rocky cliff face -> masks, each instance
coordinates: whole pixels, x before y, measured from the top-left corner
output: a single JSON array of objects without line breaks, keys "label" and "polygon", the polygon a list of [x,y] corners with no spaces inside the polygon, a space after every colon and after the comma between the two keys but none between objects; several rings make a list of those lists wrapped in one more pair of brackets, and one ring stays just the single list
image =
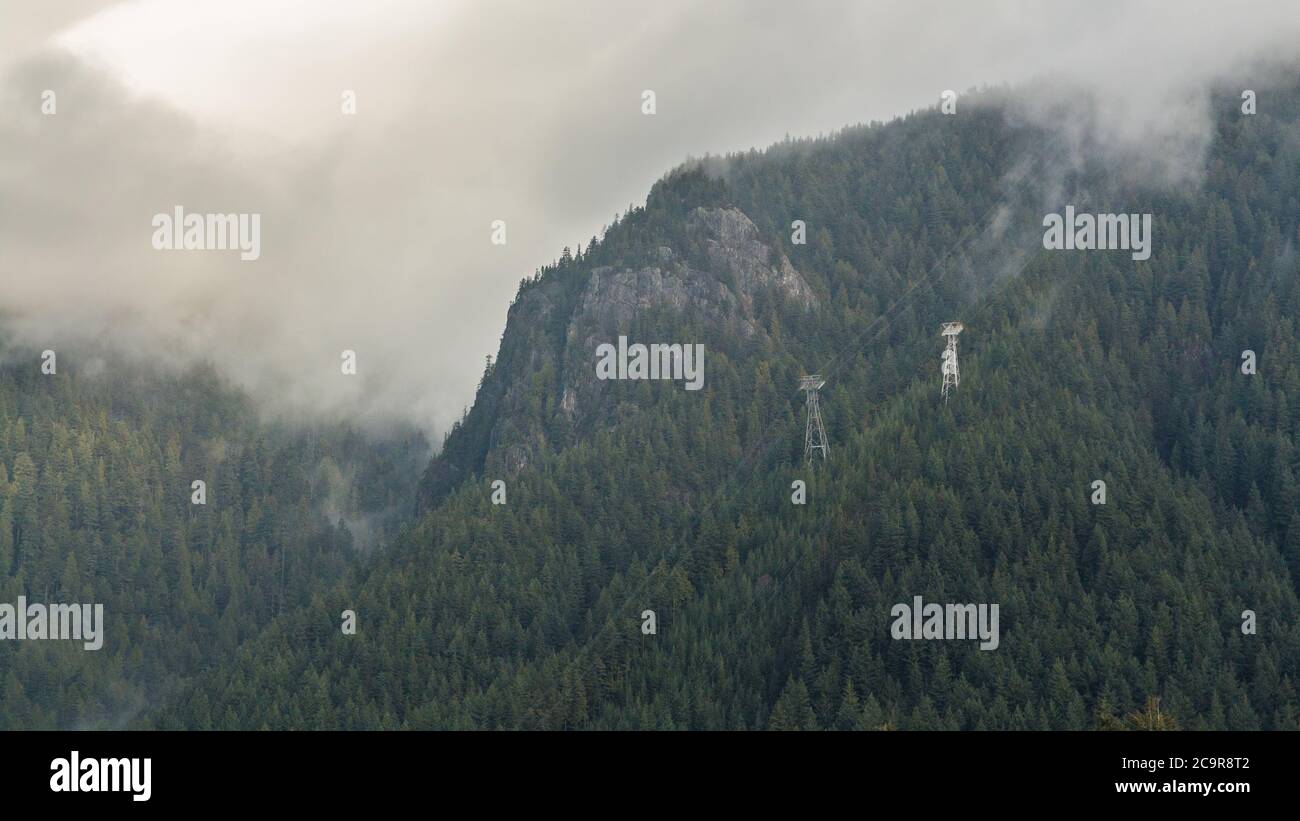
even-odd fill
[{"label": "rocky cliff face", "polygon": [[[539,451],[566,446],[578,430],[610,423],[617,414],[616,403],[607,400],[609,383],[596,379],[597,348],[631,332],[629,342],[704,343],[707,349],[726,340],[759,341],[765,334],[755,315],[756,300],[765,297],[788,300],[808,311],[816,310],[819,302],[808,283],[784,255],[765,244],[751,219],[735,207],[696,207],[686,218],[684,249],[659,244],[634,265],[602,265],[588,269],[580,289],[555,277],[525,290],[510,310],[497,364],[484,383],[464,424],[450,435],[442,453],[432,461],[422,483],[421,506],[427,507],[473,473],[486,478],[507,478],[527,466]],[[636,327],[649,315],[682,317],[705,338],[637,338]]]}]

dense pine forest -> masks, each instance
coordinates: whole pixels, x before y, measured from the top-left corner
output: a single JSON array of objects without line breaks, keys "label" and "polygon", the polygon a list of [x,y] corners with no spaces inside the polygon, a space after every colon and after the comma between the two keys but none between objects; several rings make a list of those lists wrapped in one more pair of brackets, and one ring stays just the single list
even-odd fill
[{"label": "dense pine forest", "polygon": [[[1214,94],[1212,142],[1188,179],[1154,182],[1017,115],[1016,89],[966,95],[956,117],[931,110],[747,153],[692,161],[664,176],[645,202],[520,285],[496,358],[488,363],[475,402],[425,469],[417,438],[373,440],[342,427],[310,434],[261,422],[246,400],[202,370],[180,376],[42,377],[35,354],[6,363],[0,383],[0,554],[5,600],[35,595],[104,602],[110,625],[103,652],[57,646],[0,647],[0,726],[297,729],[649,728],[654,729],[1300,729],[1300,451],[1300,375],[1295,318],[1300,306],[1300,85],[1260,88],[1259,114],[1243,116],[1235,89]],[[681,382],[596,381],[595,346],[620,336],[706,345],[704,390],[684,391]],[[1153,254],[1145,261],[1122,251],[1044,251],[1042,217],[1070,205],[1098,212],[1154,214]],[[900,641],[890,637],[891,607],[919,595],[930,601],[999,603],[1002,641],[993,652],[964,641]],[[820,372],[830,458],[806,465],[800,375]],[[939,401],[940,322],[962,320],[962,384],[946,403]],[[363,553],[339,517],[394,510]],[[189,480],[209,476],[209,505],[190,505]],[[343,610],[358,614],[355,636],[339,629]],[[792,503],[794,481],[807,483],[807,504]],[[643,611],[654,610],[658,631],[643,633]],[[1094,481],[1106,482],[1106,504],[1093,504]],[[1242,373],[1245,350],[1257,356],[1257,373]],[[793,221],[806,224],[806,244],[793,241]],[[1256,630],[1242,632],[1244,610],[1257,614]]]},{"label": "dense pine forest", "polygon": [[[347,575],[368,547],[377,548],[409,509],[423,438],[414,435],[381,442],[342,425],[294,431],[259,419],[250,402],[205,367],[177,374],[96,352],[56,351],[53,374],[42,373],[39,353],[10,348],[0,377],[0,602],[101,602],[105,613],[103,647],[89,653],[76,641],[6,641],[0,644],[0,727],[8,729],[119,728],[148,713],[189,678],[229,658],[282,614],[308,606],[321,588]],[[204,504],[194,504],[193,480],[205,482]]]}]

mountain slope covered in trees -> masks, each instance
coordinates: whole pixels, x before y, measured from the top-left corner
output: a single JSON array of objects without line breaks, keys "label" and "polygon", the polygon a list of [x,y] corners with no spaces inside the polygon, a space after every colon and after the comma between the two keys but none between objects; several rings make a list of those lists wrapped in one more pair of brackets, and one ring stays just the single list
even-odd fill
[{"label": "mountain slope covered in trees", "polygon": [[[6,361],[0,367],[0,603],[95,603],[103,606],[102,647],[88,652],[80,641],[0,641],[0,729],[119,728],[147,714],[194,675],[218,664],[263,630],[278,614],[308,605],[319,590],[348,573],[365,546],[377,546],[410,506],[421,436],[377,440],[342,425],[293,430],[261,420],[248,400],[204,367],[176,375],[121,356],[59,349],[54,374],[42,373],[39,352],[5,344]],[[206,482],[204,504],[194,504],[193,480]]]},{"label": "mountain slope covered in trees", "polygon": [[[1192,179],[1156,186],[1116,165],[1016,116],[1015,92],[989,92],[948,118],[935,111],[682,167],[658,182],[643,206],[520,286],[495,363],[488,366],[475,403],[424,475],[417,519],[393,545],[290,610],[139,723],[160,728],[1085,728],[1172,723],[1185,728],[1298,728],[1300,558],[1297,329],[1300,180],[1300,88],[1260,88],[1260,114],[1243,117],[1234,91],[1215,94],[1212,144]],[[1153,254],[1141,262],[1125,251],[1044,252],[1042,216],[1070,204],[1087,211],[1154,214]],[[641,342],[704,343],[705,389],[686,392],[680,382],[596,381],[595,346],[623,335]],[[919,595],[927,601],[999,603],[1002,641],[994,652],[963,641],[899,641],[890,637],[890,607]],[[802,463],[801,374],[821,372],[831,459],[811,470]],[[938,401],[940,322],[961,319],[962,386],[946,405]],[[338,630],[343,609],[359,614],[356,636]],[[792,481],[807,481],[808,504],[791,504]],[[808,244],[791,242],[791,221],[805,221]],[[507,503],[492,504],[490,482],[506,482]],[[1089,502],[1096,479],[1107,482],[1106,505]],[[1258,374],[1241,373],[1245,349],[1257,353]],[[640,630],[645,609],[657,613],[657,635]],[[1256,612],[1258,632],[1242,633],[1242,611]]]}]

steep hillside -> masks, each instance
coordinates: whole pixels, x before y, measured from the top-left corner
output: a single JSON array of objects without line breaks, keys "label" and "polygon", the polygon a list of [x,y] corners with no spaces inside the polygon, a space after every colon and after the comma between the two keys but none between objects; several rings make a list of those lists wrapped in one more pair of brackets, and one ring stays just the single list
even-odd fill
[{"label": "steep hillside", "polygon": [[[148,713],[198,671],[220,663],[284,612],[301,607],[356,563],[358,550],[377,546],[410,505],[422,436],[378,440],[341,425],[292,430],[259,419],[249,400],[203,367],[178,375],[101,351],[58,350],[54,374],[42,373],[39,352],[0,344],[6,360],[0,367],[0,603],[15,607],[21,596],[30,604],[99,604],[104,609],[98,649],[87,651],[79,641],[0,641],[0,729],[118,728]],[[204,481],[202,504],[195,504],[194,480]]]},{"label": "steep hillside", "polygon": [[627,398],[613,391],[610,381],[593,379],[597,348],[623,335],[636,334],[643,323],[663,316],[671,326],[682,330],[693,343],[707,328],[711,338],[710,354],[726,353],[735,359],[772,344],[764,323],[763,303],[786,298],[810,313],[817,305],[810,286],[784,256],[763,243],[749,217],[734,207],[696,207],[685,216],[684,234],[677,243],[658,245],[646,256],[643,249],[633,255],[635,263],[598,248],[576,259],[566,258],[554,276],[520,288],[496,365],[486,372],[478,400],[425,475],[422,503],[429,507],[470,474],[512,477],[542,454],[562,449],[619,417]]},{"label": "steep hillside", "polygon": [[[1300,543],[1295,439],[1300,370],[1295,358],[1300,190],[1300,89],[1271,88],[1258,116],[1241,117],[1233,92],[1215,97],[1214,143],[1194,183],[1155,187],[1105,160],[1074,163],[1073,147],[1016,116],[1013,93],[988,94],[951,118],[932,111],[823,138],[690,165],[665,176],[646,201],[589,245],[521,284],[495,364],[488,368],[474,406],[426,471],[419,520],[395,546],[306,607],[284,615],[226,665],[168,704],[152,726],[301,727],[1089,728],[1141,722],[1149,698],[1183,728],[1298,728]],[[1144,261],[1122,251],[1044,252],[1041,220],[1069,204],[1099,212],[1154,214],[1153,254]],[[893,640],[890,609],[917,596],[933,602],[998,602],[1002,640],[992,652],[968,642]],[[622,335],[633,341],[705,344],[705,388],[688,392],[680,381],[598,381],[596,347]],[[803,463],[799,375],[822,372],[831,459],[811,471]],[[940,322],[961,319],[962,386],[946,405],[938,402]],[[358,611],[357,636],[339,633],[340,610]],[[808,482],[808,504],[791,504],[793,480]],[[490,481],[506,481],[507,503],[492,505]],[[641,632],[643,610],[656,611],[658,634]],[[1094,480],[1107,482],[1107,504],[1091,504]],[[806,222],[808,244],[791,242],[792,221]],[[1241,373],[1244,349],[1258,355],[1258,373]],[[1257,613],[1257,633],[1242,633],[1242,610]]]}]

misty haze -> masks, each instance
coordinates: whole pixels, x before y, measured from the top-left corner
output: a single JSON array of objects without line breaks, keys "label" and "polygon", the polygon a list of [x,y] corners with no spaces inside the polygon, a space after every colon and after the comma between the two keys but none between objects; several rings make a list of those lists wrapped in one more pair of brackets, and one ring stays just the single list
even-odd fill
[{"label": "misty haze", "polygon": [[[1293,2],[701,2],[252,0],[0,2],[0,729],[84,731],[140,730],[536,730],[1271,731],[1300,729],[1300,260],[1300,14]],[[62,741],[48,793],[112,791],[113,758],[96,759]],[[1222,741],[1207,746],[1175,751],[1215,762],[1171,792],[1239,792],[1249,778]],[[1129,768],[1109,748],[1087,759],[1107,789]],[[999,737],[999,755],[1052,767],[1018,738]],[[167,800],[163,782],[120,786],[140,803]],[[293,760],[288,740],[247,754]],[[82,637],[80,613],[95,614],[93,642]]]}]

